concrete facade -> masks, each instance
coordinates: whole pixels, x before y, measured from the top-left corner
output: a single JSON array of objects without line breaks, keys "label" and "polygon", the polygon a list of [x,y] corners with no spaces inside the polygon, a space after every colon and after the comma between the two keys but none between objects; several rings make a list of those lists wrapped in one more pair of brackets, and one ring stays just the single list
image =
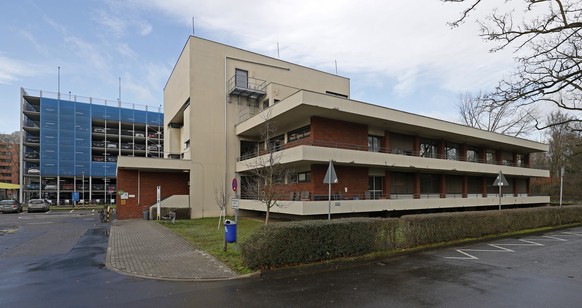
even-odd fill
[{"label": "concrete facade", "polygon": [[[489,206],[499,203],[498,193],[492,183],[501,170],[511,184],[502,189],[502,203],[517,205],[548,203],[549,197],[531,196],[529,190],[530,178],[549,176],[549,171],[529,168],[529,157],[531,153],[548,151],[547,145],[523,139],[515,138],[362,102],[351,100],[349,79],[196,37],[190,36],[164,89],[164,150],[166,161],[180,161],[189,175],[189,193],[192,218],[220,215],[213,191],[222,189],[232,193],[231,182],[235,177],[240,185],[237,195],[241,199],[239,208],[254,211],[266,211],[255,197],[244,192],[253,177],[254,162],[264,157],[269,143],[276,150],[280,162],[294,171],[278,183],[280,206],[273,207],[273,212],[297,215],[319,215],[327,213],[328,186],[323,181],[329,159],[333,160],[339,181],[333,185],[334,204],[333,213],[373,212],[430,208]],[[131,158],[118,161],[118,170],[141,170],[147,167]],[[278,130],[267,143],[260,138],[267,122]],[[157,165],[160,160],[151,160],[147,169]]]}]

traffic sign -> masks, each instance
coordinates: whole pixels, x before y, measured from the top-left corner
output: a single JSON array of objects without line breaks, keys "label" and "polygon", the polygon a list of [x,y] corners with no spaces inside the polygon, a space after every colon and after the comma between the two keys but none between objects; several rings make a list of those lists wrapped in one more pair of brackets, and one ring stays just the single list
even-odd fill
[{"label": "traffic sign", "polygon": [[232,199],[232,204],[231,204],[233,209],[238,209],[239,207],[239,199],[235,198]]},{"label": "traffic sign", "polygon": [[504,176],[501,171],[500,171],[498,176],[496,178],[493,184],[493,186],[509,186],[509,184],[505,177]]},{"label": "traffic sign", "polygon": [[338,183],[338,179],[334,168],[331,159],[329,162],[329,165],[326,173],[324,179],[323,183],[326,184],[332,184]]},{"label": "traffic sign", "polygon": [[238,186],[238,182],[236,176],[234,179],[233,177],[232,184],[232,190],[235,192],[237,192]]}]

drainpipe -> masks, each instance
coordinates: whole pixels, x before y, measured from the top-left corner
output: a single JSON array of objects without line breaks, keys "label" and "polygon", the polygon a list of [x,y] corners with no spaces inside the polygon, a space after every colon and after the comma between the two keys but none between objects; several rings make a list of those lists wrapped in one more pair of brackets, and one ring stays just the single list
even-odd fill
[{"label": "drainpipe", "polygon": [[225,55],[224,64],[225,95],[224,114],[224,137],[225,141],[224,148],[225,149],[224,154],[225,152],[224,163],[225,168],[224,171],[224,179],[223,183],[225,191],[226,191],[227,187],[226,186],[228,176],[227,171],[228,173],[228,140],[227,121],[227,117],[228,93],[228,88],[227,65],[227,58]]}]

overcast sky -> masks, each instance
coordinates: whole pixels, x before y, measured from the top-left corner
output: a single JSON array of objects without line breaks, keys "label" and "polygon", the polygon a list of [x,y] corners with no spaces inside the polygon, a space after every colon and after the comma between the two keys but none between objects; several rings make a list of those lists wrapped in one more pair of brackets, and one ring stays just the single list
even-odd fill
[{"label": "overcast sky", "polygon": [[[163,87],[189,35],[193,32],[192,17],[196,36],[223,43],[332,73],[336,73],[351,79],[351,98],[362,101],[450,121],[458,121],[457,103],[460,92],[488,90],[515,65],[510,52],[490,54],[488,50],[493,47],[478,37],[478,25],[472,21],[452,30],[446,23],[457,19],[466,4],[445,4],[438,0],[393,1],[347,0],[320,1],[284,0],[229,1],[159,0],[84,0],[7,0],[0,3],[0,133],[10,133],[19,129],[19,88],[58,92],[58,69],[60,65],[61,93],[97,98],[117,100],[121,78],[121,98],[124,102],[154,106],[163,105]],[[490,0],[488,6],[503,5],[504,0]],[[482,6],[480,11],[486,14],[488,7]]]}]

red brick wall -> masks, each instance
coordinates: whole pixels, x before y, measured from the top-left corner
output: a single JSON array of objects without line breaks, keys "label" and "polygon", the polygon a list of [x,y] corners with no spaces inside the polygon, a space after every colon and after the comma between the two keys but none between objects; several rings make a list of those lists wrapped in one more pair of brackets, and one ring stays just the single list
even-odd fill
[{"label": "red brick wall", "polygon": [[368,141],[368,126],[360,124],[318,117],[311,117],[311,136],[314,142],[321,141],[331,141],[339,143],[343,143],[353,145],[357,145],[363,147],[367,147]]},{"label": "red brick wall", "polygon": [[[368,168],[350,167],[334,165],[334,167],[338,180],[338,184],[332,184],[332,194],[338,192],[345,197],[349,196],[358,195],[363,198],[364,194],[368,189]],[[328,184],[323,183],[328,166],[327,164],[325,165],[312,165],[312,181],[314,186],[313,195],[328,195]],[[348,192],[343,191],[346,186],[348,188]]]},{"label": "red brick wall", "polygon": [[130,195],[135,195],[135,197],[126,200],[122,200],[117,196],[116,204],[118,204],[117,209],[117,219],[143,218],[143,211],[146,210],[157,201],[157,186],[161,186],[161,198],[162,200],[173,195],[185,195],[189,193],[188,185],[189,177],[189,173],[151,172],[140,172],[140,204],[138,204],[138,171],[118,169],[117,180],[117,186],[118,190],[122,190]]}]

